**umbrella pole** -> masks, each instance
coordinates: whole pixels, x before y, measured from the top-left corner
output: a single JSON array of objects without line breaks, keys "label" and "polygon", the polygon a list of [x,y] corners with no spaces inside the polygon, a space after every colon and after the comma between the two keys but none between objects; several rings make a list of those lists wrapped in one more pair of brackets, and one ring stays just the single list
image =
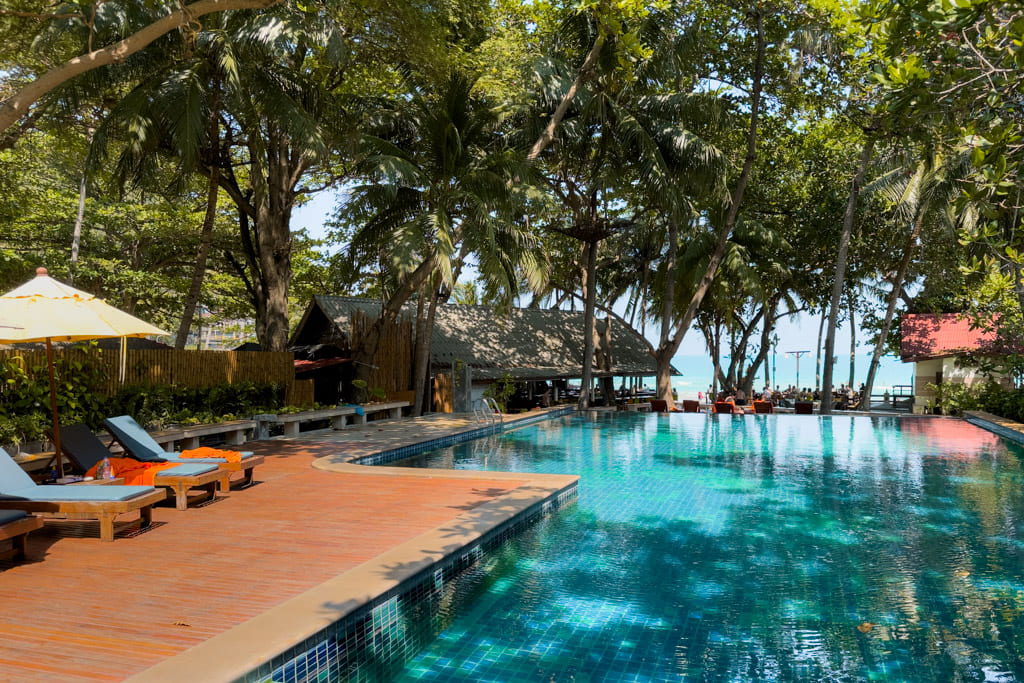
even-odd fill
[{"label": "umbrella pole", "polygon": [[55,449],[56,465],[58,477],[63,477],[62,451],[60,440],[59,425],[56,398],[56,387],[54,369],[54,360],[51,339],[47,336],[46,341],[47,356],[49,373],[51,407],[53,428],[52,433]]}]

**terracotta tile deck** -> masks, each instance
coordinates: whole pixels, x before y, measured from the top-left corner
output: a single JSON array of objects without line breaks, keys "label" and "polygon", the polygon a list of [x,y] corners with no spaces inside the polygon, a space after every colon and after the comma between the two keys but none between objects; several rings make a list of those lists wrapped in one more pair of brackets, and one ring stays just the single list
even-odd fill
[{"label": "terracotta tile deck", "polygon": [[[340,574],[515,488],[522,482],[476,475],[448,478],[408,472],[399,477],[369,473],[327,472],[310,467],[315,458],[336,453],[345,446],[304,436],[298,440],[275,440],[245,445],[267,458],[256,472],[257,485],[232,492],[214,504],[182,511],[160,506],[154,513],[155,528],[128,539],[137,522],[119,523],[114,543],[101,543],[96,522],[50,522],[29,537],[27,563],[0,562],[0,679],[16,681],[117,681],[137,673],[229,629]],[[363,436],[341,431],[332,440],[347,442],[350,449],[363,450],[374,430],[403,431],[424,440],[423,429],[369,424]]]}]

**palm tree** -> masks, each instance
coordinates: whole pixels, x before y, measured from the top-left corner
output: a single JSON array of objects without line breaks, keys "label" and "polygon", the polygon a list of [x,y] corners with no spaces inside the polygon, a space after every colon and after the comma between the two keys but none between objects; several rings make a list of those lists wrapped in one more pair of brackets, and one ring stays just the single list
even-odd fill
[{"label": "palm tree", "polygon": [[520,271],[538,279],[541,271],[529,232],[510,218],[515,195],[509,180],[516,169],[509,151],[503,149],[495,110],[473,90],[477,78],[453,71],[439,83],[420,83],[409,102],[396,102],[390,116],[381,117],[376,135],[366,135],[363,142],[364,157],[358,169],[367,182],[355,188],[340,216],[342,222],[355,226],[349,244],[354,256],[378,258],[383,254],[391,266],[381,314],[367,332],[354,342],[357,379],[366,379],[384,326],[395,320],[402,308],[418,291],[425,300],[418,321],[414,370],[415,414],[420,414],[429,360],[429,342],[437,306],[448,299],[468,255],[474,255],[478,271],[493,291],[510,301],[518,292]]},{"label": "palm tree", "polygon": [[[645,209],[668,211],[672,219],[689,211],[689,205],[680,195],[679,188],[695,185],[697,178],[720,177],[721,154],[695,131],[695,124],[703,125],[723,110],[722,102],[712,95],[674,92],[663,77],[628,78],[606,66],[604,72],[591,78],[576,93],[563,118],[557,142],[541,154],[544,190],[556,197],[561,213],[541,215],[543,229],[573,238],[582,245],[580,279],[584,309],[584,319],[581,409],[589,406],[589,390],[592,381],[599,254],[603,241],[620,231],[634,230],[644,222]],[[594,44],[595,25],[580,20],[567,29],[544,62],[538,66],[541,90],[524,132],[527,138],[547,121],[551,111],[565,102],[563,94],[576,85],[571,65],[580,46]],[[652,27],[666,20],[666,15],[651,18]]]},{"label": "palm tree", "polygon": [[908,228],[900,259],[895,270],[888,279],[891,283],[886,310],[873,353],[861,401],[861,409],[870,410],[870,397],[880,361],[895,313],[896,306],[903,291],[908,272],[922,232],[927,229],[940,233],[955,233],[957,224],[970,228],[975,219],[974,211],[954,212],[954,202],[962,194],[962,180],[973,170],[967,153],[945,158],[935,150],[929,150],[923,158],[918,159],[908,172],[906,163],[897,163],[894,168],[866,188],[868,192],[875,192],[892,207],[893,219],[896,224]]}]

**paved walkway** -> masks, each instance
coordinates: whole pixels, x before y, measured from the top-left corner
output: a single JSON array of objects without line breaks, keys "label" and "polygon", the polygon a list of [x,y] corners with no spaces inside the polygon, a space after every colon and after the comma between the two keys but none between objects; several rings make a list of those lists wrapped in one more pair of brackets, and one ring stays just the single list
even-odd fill
[{"label": "paved walkway", "polygon": [[[374,560],[452,524],[469,526],[467,520],[494,522],[495,516],[479,514],[537,483],[528,475],[403,470],[343,465],[340,472],[313,468],[314,460],[340,452],[384,451],[419,435],[418,441],[474,427],[469,420],[427,419],[372,424],[347,432],[328,432],[246,445],[267,459],[256,471],[257,485],[231,492],[215,503],[183,511],[161,506],[154,511],[154,528],[131,538],[138,519],[119,523],[114,543],[99,542],[97,523],[54,521],[30,536],[27,563],[0,562],[0,667],[2,680],[23,681],[123,680],[234,628],[352,570],[373,565]],[[401,578],[391,563],[388,577]]]}]

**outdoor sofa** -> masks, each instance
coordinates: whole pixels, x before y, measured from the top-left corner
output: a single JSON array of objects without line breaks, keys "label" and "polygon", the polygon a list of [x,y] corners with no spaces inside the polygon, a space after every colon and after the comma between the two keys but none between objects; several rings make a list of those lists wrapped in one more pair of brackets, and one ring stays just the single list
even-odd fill
[{"label": "outdoor sofa", "polygon": [[[243,472],[242,486],[252,483],[253,469],[264,462],[264,458],[249,451],[241,451],[241,462],[230,462],[223,458],[182,458],[179,453],[165,451],[131,416],[125,415],[104,419],[104,424],[115,440],[136,459],[145,462],[166,462],[215,464],[221,469],[230,472]],[[226,491],[227,482],[223,482]]]},{"label": "outdoor sofa", "polygon": [[142,527],[150,526],[152,519],[152,506],[166,498],[166,490],[145,486],[101,485],[68,486],[54,485],[37,485],[29,476],[7,453],[4,449],[0,448],[0,510],[16,510],[61,515],[69,519],[97,519],[100,524],[100,536],[102,541],[114,541],[113,523],[115,518],[123,513],[139,511]]},{"label": "outdoor sofa", "polygon": [[[168,489],[174,492],[177,510],[188,509],[188,491],[192,489],[205,489],[209,495],[202,500],[211,500],[215,498],[217,485],[221,483],[222,489],[228,488],[222,481],[230,476],[230,472],[218,468],[216,464],[188,462],[157,472],[153,479],[153,486]],[[62,452],[83,475],[112,454],[99,438],[84,423],[61,428]]]}]

